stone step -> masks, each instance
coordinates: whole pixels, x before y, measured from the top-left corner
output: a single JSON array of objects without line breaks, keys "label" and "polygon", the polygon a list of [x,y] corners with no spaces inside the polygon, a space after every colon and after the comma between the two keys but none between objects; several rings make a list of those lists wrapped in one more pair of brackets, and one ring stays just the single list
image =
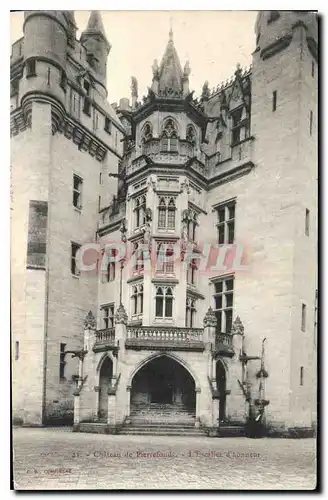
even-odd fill
[{"label": "stone step", "polygon": [[176,426],[176,427],[161,426],[155,427],[156,426],[149,427],[133,426],[125,426],[121,429],[120,434],[127,435],[150,435],[155,436],[159,435],[163,436],[167,435],[174,436],[205,436],[205,432],[201,429],[193,427],[188,427],[190,428]]}]

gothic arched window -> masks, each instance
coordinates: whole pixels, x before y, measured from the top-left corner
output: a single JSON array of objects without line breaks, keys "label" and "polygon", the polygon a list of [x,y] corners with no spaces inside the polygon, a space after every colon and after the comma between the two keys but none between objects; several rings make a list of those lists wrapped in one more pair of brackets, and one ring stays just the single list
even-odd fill
[{"label": "gothic arched window", "polygon": [[192,298],[187,298],[186,303],[186,327],[193,328],[195,323],[196,309],[195,300],[191,299]]},{"label": "gothic arched window", "polygon": [[135,263],[134,268],[136,273],[142,273],[144,270],[144,255],[143,250],[139,245],[138,243],[135,243],[134,250],[135,259]]},{"label": "gothic arched window", "polygon": [[172,119],[168,119],[165,123],[162,131],[161,138],[161,151],[177,152],[178,150],[178,139],[177,128],[175,123]]},{"label": "gothic arched window", "polygon": [[145,217],[146,209],[146,199],[145,195],[144,195],[135,199],[134,205],[135,221],[135,228],[139,228],[141,226],[145,224],[146,220],[146,215]]},{"label": "gothic arched window", "polygon": [[158,211],[158,228],[163,229],[175,229],[175,210],[176,212],[175,200],[173,197],[169,198],[162,197],[159,202]]},{"label": "gothic arched window", "polygon": [[155,316],[158,318],[172,318],[173,314],[173,292],[172,287],[165,287],[159,286],[156,288],[155,305]]}]

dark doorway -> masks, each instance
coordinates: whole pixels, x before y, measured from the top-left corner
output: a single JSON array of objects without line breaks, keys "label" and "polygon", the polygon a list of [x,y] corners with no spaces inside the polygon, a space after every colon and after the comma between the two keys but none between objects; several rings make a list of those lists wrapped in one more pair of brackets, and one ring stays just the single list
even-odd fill
[{"label": "dark doorway", "polygon": [[221,421],[225,420],[226,406],[226,374],[225,369],[221,361],[217,361],[216,366],[216,377],[217,385],[219,393],[219,398],[220,402],[219,409],[219,420]]},{"label": "dark doorway", "polygon": [[141,368],[133,378],[131,390],[131,407],[145,406],[154,404],[178,406],[188,409],[195,410],[196,402],[195,384],[193,379],[187,370],[178,362],[164,355],[151,361]]},{"label": "dark doorway", "polygon": [[103,362],[100,369],[99,378],[99,403],[98,414],[99,418],[107,419],[108,411],[108,388],[110,387],[112,376],[113,371],[113,367],[112,362],[110,358],[106,357]]}]

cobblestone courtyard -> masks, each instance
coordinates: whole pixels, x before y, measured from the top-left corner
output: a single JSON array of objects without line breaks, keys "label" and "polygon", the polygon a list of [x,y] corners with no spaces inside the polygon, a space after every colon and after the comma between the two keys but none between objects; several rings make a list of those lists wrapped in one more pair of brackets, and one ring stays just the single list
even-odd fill
[{"label": "cobblestone courtyard", "polygon": [[16,489],[139,489],[248,489],[313,489],[316,483],[315,476],[315,441],[311,439],[298,440],[286,439],[208,438],[125,436],[73,433],[70,428],[52,429],[38,429],[16,428],[13,432],[14,458],[14,480]]}]

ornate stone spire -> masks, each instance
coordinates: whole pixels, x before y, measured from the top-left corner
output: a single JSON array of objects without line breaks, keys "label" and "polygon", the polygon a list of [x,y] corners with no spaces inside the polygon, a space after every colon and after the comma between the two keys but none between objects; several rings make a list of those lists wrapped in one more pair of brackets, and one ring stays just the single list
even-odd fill
[{"label": "ornate stone spire", "polygon": [[205,315],[203,322],[204,327],[216,327],[217,325],[217,319],[215,314],[212,308],[210,306],[209,308]]},{"label": "ornate stone spire", "polygon": [[160,65],[158,73],[159,83],[159,94],[171,96],[177,96],[182,95],[183,91],[183,73],[179,58],[173,42],[173,32],[171,27],[169,34],[169,40],[163,57]]},{"label": "ornate stone spire", "polygon": [[126,325],[127,324],[128,316],[122,303],[119,306],[115,315],[115,322],[116,324],[120,324],[121,323]]},{"label": "ornate stone spire", "polygon": [[231,330],[231,334],[234,335],[244,335],[244,327],[241,321],[239,316],[238,315],[233,323]]}]

